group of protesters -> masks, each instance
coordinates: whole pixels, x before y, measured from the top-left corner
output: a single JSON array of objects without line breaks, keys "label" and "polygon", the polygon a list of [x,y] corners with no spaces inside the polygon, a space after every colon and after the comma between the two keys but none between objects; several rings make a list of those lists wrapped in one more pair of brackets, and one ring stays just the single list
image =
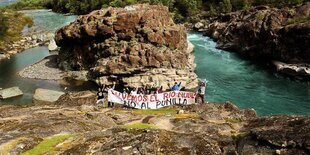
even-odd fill
[{"label": "group of protesters", "polygon": [[[138,95],[145,95],[156,94],[163,93],[164,91],[163,86],[157,87],[156,88],[154,84],[152,87],[148,87],[148,86],[137,88],[133,88],[131,89],[127,87],[123,88],[123,92],[122,92],[123,94]],[[170,91],[180,91],[181,89],[181,82],[180,83],[176,83],[171,87],[172,88],[166,91],[172,90]],[[185,87],[182,88],[184,91],[185,89]],[[168,86],[170,86],[169,84]]]},{"label": "group of protesters", "polygon": [[[154,84],[152,87],[148,86],[136,88],[123,87],[122,92],[124,94],[129,94],[133,96],[138,95],[142,95],[159,94],[165,92],[164,88],[163,90],[163,86],[157,87]],[[100,104],[104,105],[104,102],[105,98],[110,90],[115,90],[115,88],[116,82],[113,82],[113,85],[101,85],[98,89],[97,98],[97,102],[96,103],[98,107]],[[204,97],[206,86],[207,81],[205,80],[200,80],[197,92],[197,98],[200,98],[202,103],[204,103]],[[180,82],[175,82],[172,87],[169,83],[168,85],[169,89],[166,90],[167,91],[185,91],[186,89],[185,87],[181,87],[182,83]],[[114,107],[114,103],[108,101],[108,107]]]}]

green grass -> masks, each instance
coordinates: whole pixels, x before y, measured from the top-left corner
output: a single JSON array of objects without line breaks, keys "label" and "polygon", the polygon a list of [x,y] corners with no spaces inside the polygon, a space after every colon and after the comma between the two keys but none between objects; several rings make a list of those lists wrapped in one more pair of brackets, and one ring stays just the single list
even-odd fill
[{"label": "green grass", "polygon": [[305,23],[310,21],[310,16],[304,16],[306,17],[293,18],[289,19],[287,23],[289,24],[287,25],[295,25],[301,23]]},{"label": "green grass", "polygon": [[140,123],[134,123],[136,124],[125,125],[121,126],[121,128],[126,129],[155,129],[158,127],[152,124]]},{"label": "green grass", "polygon": [[248,136],[251,134],[248,132],[242,132],[236,135],[232,135],[232,137],[234,140],[238,140]]},{"label": "green grass", "polygon": [[39,155],[47,153],[51,151],[53,151],[54,147],[58,144],[62,142],[71,137],[75,136],[75,134],[60,134],[56,135],[49,137],[46,138],[36,146],[30,150],[29,150],[25,152],[21,153],[21,155]]},{"label": "green grass", "polygon": [[163,115],[172,114],[176,114],[177,112],[177,110],[175,109],[148,109],[144,110],[142,109],[139,109],[131,111],[135,114],[140,114],[155,115]]},{"label": "green grass", "polygon": [[129,110],[115,109],[114,112],[119,113],[130,112],[134,114],[141,115],[170,115],[168,114],[172,115],[177,113],[177,110],[175,109],[137,109]]}]

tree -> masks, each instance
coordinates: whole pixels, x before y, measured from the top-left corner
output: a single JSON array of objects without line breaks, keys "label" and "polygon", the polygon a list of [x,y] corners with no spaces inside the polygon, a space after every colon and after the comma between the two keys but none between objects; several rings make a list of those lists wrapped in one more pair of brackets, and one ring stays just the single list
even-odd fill
[{"label": "tree", "polygon": [[227,13],[232,11],[232,5],[230,1],[231,0],[222,0],[224,1],[220,3],[221,12]]}]

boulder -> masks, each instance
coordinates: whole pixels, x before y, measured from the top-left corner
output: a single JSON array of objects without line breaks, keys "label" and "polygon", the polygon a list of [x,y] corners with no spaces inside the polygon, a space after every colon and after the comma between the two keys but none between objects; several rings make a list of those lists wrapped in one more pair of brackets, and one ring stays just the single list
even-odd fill
[{"label": "boulder", "polygon": [[59,98],[55,104],[58,105],[78,106],[87,105],[95,105],[96,101],[96,93],[89,91],[83,91],[79,92],[73,92],[67,93]]},{"label": "boulder", "polygon": [[[137,4],[123,8],[110,8],[94,11],[87,15],[80,16],[76,21],[62,28],[56,32],[55,41],[60,48],[59,55],[59,66],[66,70],[88,70],[89,74],[88,78],[97,82],[107,84],[111,83],[113,78],[109,78],[113,74],[120,82],[124,82],[127,85],[132,87],[148,85],[160,85],[165,86],[170,82],[176,80],[181,81],[187,88],[193,88],[197,86],[197,76],[194,72],[195,66],[192,60],[192,51],[188,52],[187,36],[185,27],[175,24],[171,18],[167,7],[160,5]],[[171,70],[182,70],[187,73],[181,75],[171,74]],[[157,79],[149,78],[159,74],[161,77]]]},{"label": "boulder", "polygon": [[6,54],[1,54],[0,52],[0,60],[6,59],[7,58]]},{"label": "boulder", "polygon": [[8,88],[6,89],[0,90],[0,99],[6,99],[19,96],[23,95],[23,92],[18,88],[20,87],[10,87],[12,88]]},{"label": "boulder", "polygon": [[55,42],[53,38],[51,41],[50,39],[50,42],[48,46],[49,51],[54,51],[58,49],[58,47]]},{"label": "boulder", "polygon": [[49,104],[55,104],[56,102],[60,97],[61,96],[65,94],[64,92],[57,91],[45,89],[38,88],[37,90],[36,88],[33,98],[33,103],[38,104],[48,105]]},{"label": "boulder", "polygon": [[194,26],[194,28],[198,30],[204,27],[204,24],[200,22],[197,22]]},{"label": "boulder", "polygon": [[308,64],[291,64],[285,63],[278,61],[273,61],[271,62],[275,65],[278,72],[288,75],[293,76],[310,77],[310,65]]}]

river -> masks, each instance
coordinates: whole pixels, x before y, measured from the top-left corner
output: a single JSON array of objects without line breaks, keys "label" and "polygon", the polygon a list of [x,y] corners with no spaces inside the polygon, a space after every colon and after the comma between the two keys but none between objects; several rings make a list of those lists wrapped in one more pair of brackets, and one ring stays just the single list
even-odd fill
[{"label": "river", "polygon": [[17,0],[0,0],[0,8],[2,6],[6,6],[13,3],[19,1]]},{"label": "river", "polygon": [[240,107],[243,108],[254,108],[259,115],[284,114],[295,115],[293,114],[304,115],[310,115],[310,83],[295,81],[282,77],[265,68],[252,63],[239,57],[238,54],[216,49],[216,43],[209,38],[199,34],[191,33],[188,38],[195,46],[195,61],[197,65],[196,72],[200,78],[205,78],[209,81],[206,93],[206,99],[215,102],[219,102],[232,101]]},{"label": "river", "polygon": [[[195,46],[194,53],[196,57],[195,61],[197,65],[196,72],[200,78],[205,78],[209,81],[206,93],[206,99],[211,102],[220,102],[231,101],[242,108],[254,108],[259,115],[287,114],[292,115],[310,115],[310,84],[291,80],[277,75],[272,72],[241,58],[236,54],[221,50],[215,49],[216,43],[209,38],[196,33],[189,33],[188,38]],[[41,59],[49,54],[47,47],[36,47],[38,48],[29,49],[22,53],[15,55],[9,60],[0,62],[0,88],[19,86],[25,94],[24,96],[5,101],[5,103],[23,104],[27,103],[31,103],[33,93],[36,88],[45,88],[63,91],[64,87],[59,85],[58,81],[35,80],[20,78],[16,73],[25,67]],[[33,17],[35,22],[36,31],[53,31],[60,27],[69,23],[74,20],[77,16],[66,16],[45,10],[38,11],[28,11],[27,14]],[[94,88],[91,85],[88,84],[77,87],[71,86],[68,90],[82,90]]]},{"label": "river", "polygon": [[[14,98],[7,100],[0,100],[0,104],[27,104],[32,103],[32,97],[36,88],[43,88],[62,91],[67,87],[66,90],[69,91],[92,90],[96,88],[94,83],[90,82],[82,83],[78,81],[78,85],[61,85],[59,81],[47,80],[40,80],[21,78],[17,73],[24,68],[38,61],[51,54],[46,47],[36,47],[31,49],[26,50],[23,52],[13,56],[9,60],[5,60],[0,62],[0,88],[6,88],[16,86],[20,87],[24,94],[23,96]],[[34,22],[34,27],[28,30],[25,34],[29,33],[52,32],[63,26],[68,24],[76,19],[76,16],[67,16],[60,14],[52,12],[49,10],[36,10],[32,11],[24,11],[25,14],[32,17]]]}]

